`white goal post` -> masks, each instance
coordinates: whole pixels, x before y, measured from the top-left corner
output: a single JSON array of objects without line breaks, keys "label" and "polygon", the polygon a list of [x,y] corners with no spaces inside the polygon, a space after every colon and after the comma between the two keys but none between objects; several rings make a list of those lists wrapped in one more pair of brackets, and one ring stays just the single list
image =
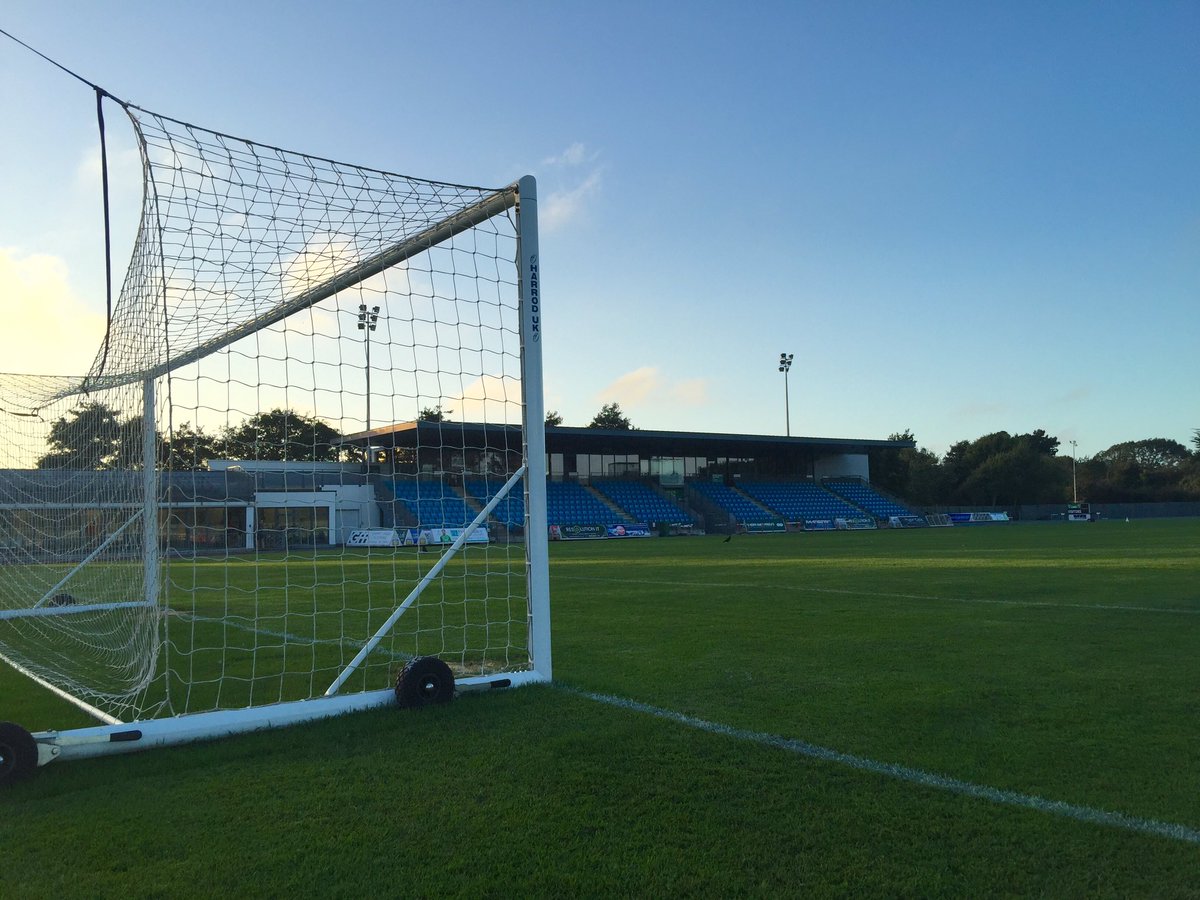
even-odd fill
[{"label": "white goal post", "polygon": [[0,783],[27,774],[31,765],[250,731],[397,703],[417,705],[448,699],[455,690],[485,690],[551,680],[540,267],[534,178],[491,189],[428,181],[312,157],[213,132],[124,104],[140,145],[145,176],[141,228],[107,334],[86,375],[0,375],[0,660],[100,720],[94,727],[55,731],[52,723],[0,723]]}]

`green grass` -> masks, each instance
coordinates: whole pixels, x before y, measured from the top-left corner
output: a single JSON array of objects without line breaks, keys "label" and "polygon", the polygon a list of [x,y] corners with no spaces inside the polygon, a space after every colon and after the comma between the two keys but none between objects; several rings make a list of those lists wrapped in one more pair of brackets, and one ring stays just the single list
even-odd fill
[{"label": "green grass", "polygon": [[[627,698],[752,733],[776,735],[990,787],[1200,829],[1200,521],[1152,521],[882,532],[585,543],[552,545],[555,671],[559,685],[465,697],[446,707],[405,713],[385,711],[203,745],[52,766],[0,795],[0,897],[249,895],[579,895],[1200,896],[1200,845],[961,796],[596,702],[579,691]],[[28,723],[82,724],[73,712],[0,666],[0,717]]]}]

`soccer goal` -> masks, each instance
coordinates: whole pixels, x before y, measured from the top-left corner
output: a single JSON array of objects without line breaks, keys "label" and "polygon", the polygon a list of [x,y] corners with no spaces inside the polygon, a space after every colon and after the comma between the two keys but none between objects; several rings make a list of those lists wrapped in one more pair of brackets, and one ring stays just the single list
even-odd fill
[{"label": "soccer goal", "polygon": [[0,722],[0,783],[53,760],[125,751],[294,723],[372,707],[443,702],[459,691],[520,685],[551,679],[539,270],[534,179],[493,190],[415,179],[263,146],[125,106],[140,146],[145,178],[140,233],[104,340],[85,375],[70,377],[0,374],[0,659],[96,719],[96,726],[53,731],[54,722]]}]

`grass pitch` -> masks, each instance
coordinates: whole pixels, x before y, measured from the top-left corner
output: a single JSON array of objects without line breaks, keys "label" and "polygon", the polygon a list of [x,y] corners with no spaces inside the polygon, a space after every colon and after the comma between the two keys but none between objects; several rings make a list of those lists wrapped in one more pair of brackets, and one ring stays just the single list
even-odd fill
[{"label": "grass pitch", "polygon": [[[205,745],[51,766],[0,797],[0,896],[248,894],[637,895],[1200,896],[1200,843],[1062,816],[1070,808],[1200,830],[1200,522],[1186,520],[740,537],[564,544],[551,547],[556,686],[490,694],[415,713],[384,711]],[[0,667],[0,716],[32,725],[77,723],[56,701]],[[788,749],[800,742],[880,764],[873,772]],[[1044,802],[1031,807],[992,802],[953,788],[965,783]],[[936,776],[941,782],[917,783],[887,774],[889,765]]]}]

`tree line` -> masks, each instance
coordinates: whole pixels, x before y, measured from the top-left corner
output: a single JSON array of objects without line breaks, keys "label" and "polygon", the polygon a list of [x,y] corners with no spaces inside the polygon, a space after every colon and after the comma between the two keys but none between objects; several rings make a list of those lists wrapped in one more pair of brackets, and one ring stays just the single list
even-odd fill
[{"label": "tree line", "polygon": [[[153,439],[156,464],[176,470],[206,470],[210,459],[244,459],[330,461],[349,458],[356,450],[339,446],[340,434],[337,430],[320,419],[287,409],[275,409],[249,417],[240,424],[209,432],[185,422],[167,432],[156,431]],[[99,470],[143,468],[145,427],[140,416],[125,418],[102,402],[88,401],[52,423],[47,439],[48,451],[36,461],[39,468]]]},{"label": "tree line", "polygon": [[[1156,438],[1118,443],[1090,457],[1073,458],[1059,451],[1061,442],[1040,429],[1027,434],[1010,434],[1005,430],[954,443],[942,458],[925,448],[875,450],[871,454],[871,482],[915,504],[931,506],[977,505],[994,507],[1068,502],[1077,494],[1079,500],[1098,503],[1200,501],[1200,429],[1195,430],[1190,448],[1172,439]],[[893,440],[915,440],[911,430],[889,436]]]},{"label": "tree line", "polygon": [[[154,436],[154,451],[157,465],[179,471],[204,471],[212,459],[252,459],[278,461],[361,461],[361,448],[340,445],[341,433],[323,420],[288,409],[278,408],[249,417],[239,424],[208,431],[187,421]],[[141,416],[122,417],[118,411],[98,401],[87,401],[52,423],[47,439],[48,451],[36,461],[37,468],[83,470],[142,469],[144,458],[144,425]],[[604,406],[588,427],[626,429],[635,428],[616,402]],[[423,421],[448,422],[453,411],[439,405],[422,409],[417,417]],[[560,425],[563,418],[553,411],[546,416],[547,425]]]}]

